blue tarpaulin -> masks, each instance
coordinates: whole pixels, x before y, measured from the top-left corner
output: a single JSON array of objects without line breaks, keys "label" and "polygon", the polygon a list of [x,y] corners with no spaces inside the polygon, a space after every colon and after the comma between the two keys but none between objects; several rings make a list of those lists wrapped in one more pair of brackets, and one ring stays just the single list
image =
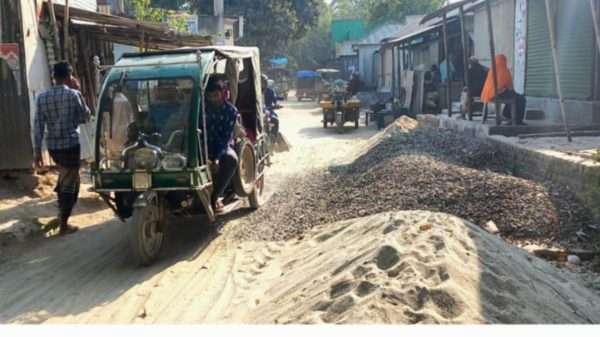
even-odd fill
[{"label": "blue tarpaulin", "polygon": [[296,76],[300,78],[304,78],[319,77],[319,75],[317,72],[310,70],[301,70],[296,73]]},{"label": "blue tarpaulin", "polygon": [[283,66],[288,64],[288,58],[286,57],[277,57],[270,60],[270,62],[271,64],[279,66]]}]

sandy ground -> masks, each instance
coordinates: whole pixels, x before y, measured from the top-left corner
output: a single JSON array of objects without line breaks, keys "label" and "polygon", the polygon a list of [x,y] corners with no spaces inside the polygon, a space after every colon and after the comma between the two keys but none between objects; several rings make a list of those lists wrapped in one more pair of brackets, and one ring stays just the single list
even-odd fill
[{"label": "sandy ground", "polygon": [[[302,238],[288,241],[236,241],[231,239],[243,220],[244,208],[229,214],[217,231],[193,219],[173,219],[167,235],[167,243],[160,261],[148,268],[134,267],[129,259],[126,225],[114,219],[94,196],[85,192],[75,220],[82,230],[72,236],[30,240],[5,247],[0,256],[0,323],[369,323],[600,323],[600,298],[583,287],[577,277],[554,267],[453,216],[428,212],[385,213],[315,228]],[[277,191],[288,177],[347,162],[377,139],[374,127],[354,129],[349,126],[346,135],[337,135],[334,130],[323,130],[314,103],[291,103],[281,113],[282,129],[293,146],[291,152],[277,155],[267,177],[269,192]],[[56,209],[52,198],[37,200],[6,195],[1,198],[0,221],[36,216],[51,216]]]},{"label": "sandy ground", "polygon": [[[127,226],[114,218],[93,193],[87,192],[85,184],[72,222],[81,228],[78,233],[67,237],[44,238],[37,236],[23,242],[0,247],[0,322],[77,322],[116,323],[161,321],[166,322],[214,322],[223,310],[233,305],[231,287],[245,278],[235,273],[233,260],[263,258],[258,256],[242,257],[226,237],[235,229],[236,219],[246,213],[243,209],[227,216],[219,232],[211,231],[206,224],[194,223],[194,219],[186,220],[175,219],[161,261],[150,268],[138,268],[131,265],[128,255]],[[320,120],[320,111],[314,102],[286,102],[287,107],[280,112],[283,132],[292,144],[292,151],[276,155],[267,176],[267,192],[275,191],[288,175],[301,174],[351,159],[352,153],[376,132],[374,127],[355,129],[348,124],[346,134],[338,136],[333,129],[322,130]],[[37,217],[53,217],[56,213],[56,202],[49,188],[42,199],[6,191],[7,183],[0,181],[0,226],[8,226],[20,221],[32,225]],[[160,312],[144,313],[145,307],[151,306],[157,302],[162,308]]]}]

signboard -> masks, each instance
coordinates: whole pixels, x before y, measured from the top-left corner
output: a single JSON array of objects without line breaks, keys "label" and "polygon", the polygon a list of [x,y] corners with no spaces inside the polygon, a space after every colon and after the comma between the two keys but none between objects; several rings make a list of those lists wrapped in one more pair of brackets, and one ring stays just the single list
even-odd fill
[{"label": "signboard", "polygon": [[21,79],[20,68],[19,51],[19,47],[17,43],[0,43],[0,59],[5,61],[12,72],[17,85],[17,91],[18,95],[21,95]]},{"label": "signboard", "polygon": [[527,0],[516,0],[515,17],[514,54],[514,90],[519,93],[525,93],[525,76],[526,70],[527,48]]}]

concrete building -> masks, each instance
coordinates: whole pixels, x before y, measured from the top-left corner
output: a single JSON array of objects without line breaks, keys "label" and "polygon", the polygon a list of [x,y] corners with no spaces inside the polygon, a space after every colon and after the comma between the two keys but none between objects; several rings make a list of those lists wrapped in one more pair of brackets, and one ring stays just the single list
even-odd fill
[{"label": "concrete building", "polygon": [[[0,107],[0,170],[30,168],[33,159],[32,140],[32,133],[37,95],[51,86],[48,58],[44,42],[41,37],[38,21],[42,9],[43,1],[25,0],[22,1],[3,1],[0,10],[0,83],[2,103]],[[69,7],[96,11],[97,4],[96,0],[74,0],[69,3]],[[9,50],[17,50],[13,55],[17,56],[16,62],[8,62]],[[63,4],[64,0],[54,0],[58,4]],[[10,70],[12,75],[5,74]]]},{"label": "concrete building", "polygon": [[[507,57],[510,70],[513,71],[514,59],[514,43],[515,21],[515,0],[496,0],[491,3],[491,7],[493,19],[495,49],[497,54],[503,54]],[[483,65],[490,68],[490,57],[491,59],[488,29],[488,23],[485,3],[479,1],[473,8],[473,24],[474,28],[470,33],[473,43],[473,49],[470,53],[478,58]]]},{"label": "concrete building", "polygon": [[413,29],[414,27],[418,25],[423,16],[421,15],[411,15],[406,17],[404,23],[393,23],[385,24],[369,32],[366,37],[353,44],[353,49],[356,53],[358,58],[358,71],[362,81],[367,88],[376,88],[378,84],[379,78],[375,76],[374,61],[375,52],[380,49],[382,41],[388,38],[402,34],[402,32]]},{"label": "concrete building", "polygon": [[[223,21],[224,31],[224,45],[235,45],[236,41],[237,41],[244,36],[244,17],[225,17]],[[213,36],[218,33],[218,17],[214,16],[207,16],[187,15],[191,18],[196,17],[197,31],[190,31],[191,33],[209,36]]]},{"label": "concrete building", "polygon": [[[35,0],[24,0],[20,1],[0,1],[0,170],[27,169],[31,167],[33,158],[32,139],[33,122],[36,114],[36,100],[39,94],[51,86],[50,68],[55,61],[62,59],[62,55],[55,55],[56,51],[62,49],[56,47],[45,22],[49,20],[46,2]],[[92,2],[70,1],[73,6],[70,12],[71,21],[69,32],[70,46],[68,54],[76,75],[81,79],[81,91],[92,111],[96,106],[100,79],[94,61],[99,59],[102,65],[110,65],[113,61],[112,42],[137,46],[142,39],[148,49],[171,49],[186,46],[204,46],[211,43],[210,38],[197,35],[173,34],[165,26],[113,16],[109,17],[79,7],[91,8]],[[82,159],[91,159],[93,152],[93,134],[96,126],[92,122],[81,127]],[[59,32],[58,37],[62,41],[62,25],[65,7],[57,3],[55,7]]]},{"label": "concrete building", "polygon": [[345,79],[349,79],[352,73],[356,72],[358,68],[358,55],[353,49],[352,44],[353,46],[354,41],[348,41],[341,43],[336,44],[336,58],[338,62],[338,66],[341,72],[341,76]]}]

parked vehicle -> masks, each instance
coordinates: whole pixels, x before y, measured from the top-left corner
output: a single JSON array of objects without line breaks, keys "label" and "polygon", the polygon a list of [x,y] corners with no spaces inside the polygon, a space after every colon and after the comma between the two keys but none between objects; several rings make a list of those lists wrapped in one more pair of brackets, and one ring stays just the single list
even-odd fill
[{"label": "parked vehicle", "polygon": [[330,68],[322,68],[315,71],[320,75],[322,84],[319,93],[319,102],[325,96],[330,94],[333,88],[334,82],[340,78],[341,73],[339,70]]},{"label": "parked vehicle", "polygon": [[296,81],[296,96],[298,101],[300,101],[304,98],[308,98],[312,100],[317,99],[319,95],[319,91],[321,87],[321,80],[320,76],[317,72],[309,70],[301,70],[296,73],[297,80]]},{"label": "parked vehicle", "polygon": [[266,144],[267,124],[262,108],[259,52],[257,48],[227,47],[207,47],[160,52],[126,54],[111,69],[105,80],[100,97],[94,162],[92,170],[93,188],[128,226],[132,255],[139,264],[146,265],[157,259],[163,244],[167,215],[205,216],[210,221],[215,221],[215,214],[210,202],[213,186],[213,171],[217,167],[207,159],[207,131],[210,126],[206,124],[204,99],[204,91],[209,76],[221,76],[228,84],[228,99],[237,106],[240,116],[236,127],[235,146],[239,159],[238,169],[225,193],[225,203],[230,204],[238,197],[248,198],[250,205],[253,209],[260,207],[265,181],[265,163],[268,159]]},{"label": "parked vehicle", "polygon": [[287,69],[283,68],[273,68],[268,71],[269,76],[274,82],[273,88],[277,94],[279,99],[284,100],[288,100],[288,93],[290,89],[289,78],[289,73]]},{"label": "parked vehicle", "polygon": [[323,114],[323,127],[326,128],[330,125],[335,125],[338,133],[344,133],[344,124],[347,122],[354,122],[355,129],[359,127],[360,107],[360,101],[354,97],[348,97],[346,83],[342,80],[336,80],[330,93],[324,96],[320,102]]}]

